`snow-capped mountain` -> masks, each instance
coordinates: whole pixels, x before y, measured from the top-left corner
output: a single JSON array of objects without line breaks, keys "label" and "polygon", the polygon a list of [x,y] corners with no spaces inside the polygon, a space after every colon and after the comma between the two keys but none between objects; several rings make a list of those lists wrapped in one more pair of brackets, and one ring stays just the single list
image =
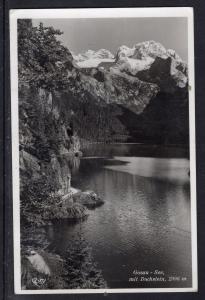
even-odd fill
[{"label": "snow-capped mountain", "polygon": [[116,51],[115,57],[108,51],[103,49],[96,51],[90,50],[83,54],[77,56],[73,55],[72,66],[68,70],[68,99],[72,99],[73,103],[81,102],[84,103],[83,107],[88,106],[90,113],[88,120],[94,120],[96,107],[107,107],[114,109],[116,115],[118,114],[115,109],[120,108],[123,114],[118,116],[117,120],[123,123],[130,132],[138,141],[151,140],[155,142],[175,144],[188,141],[188,109],[189,105],[188,96],[188,73],[186,64],[174,50],[167,49],[158,42],[150,41],[138,43],[132,47],[122,46]]},{"label": "snow-capped mountain", "polygon": [[[74,61],[78,67],[83,68],[95,68],[99,67],[115,72],[123,72],[133,76],[141,76],[141,72],[149,72],[150,69],[157,68],[156,61],[160,64],[159,68],[161,68],[161,65],[165,64],[165,61],[170,60],[170,67],[169,74],[176,82],[179,87],[185,87],[188,79],[187,74],[187,66],[175,51],[171,49],[167,49],[161,44],[157,42],[153,41],[147,41],[135,44],[131,49],[125,45],[119,47],[117,51],[115,57],[109,50],[101,49],[97,51],[89,50],[82,54],[77,55],[73,54]],[[153,83],[159,83],[153,81]],[[150,78],[153,80],[155,78]],[[143,76],[144,79],[144,73]]]},{"label": "snow-capped mountain", "polygon": [[78,79],[76,83],[79,93],[86,91],[99,101],[109,103],[117,103],[127,107],[136,113],[141,113],[150,101],[159,91],[165,93],[173,94],[178,93],[182,93],[187,87],[188,81],[187,66],[174,50],[167,49],[159,43],[154,41],[148,41],[135,44],[132,48],[125,46],[119,47],[115,56],[110,51],[103,49],[97,51],[89,50],[83,54],[73,55],[75,67],[68,77],[74,80],[76,75]]},{"label": "snow-capped mountain", "polygon": [[121,71],[129,73],[133,75],[137,75],[137,73],[142,71],[149,70],[157,58],[159,58],[163,61],[170,59],[171,64],[170,69],[170,75],[178,81],[177,84],[181,87],[186,86],[187,82],[187,67],[186,65],[175,51],[171,49],[167,50],[164,46],[157,42],[153,41],[147,41],[145,42],[139,43],[130,48],[126,46],[122,46],[117,50],[116,59],[116,67]]},{"label": "snow-capped mountain", "polygon": [[114,62],[114,55],[108,50],[104,49],[100,49],[96,51],[93,50],[89,50],[82,54],[78,54],[78,55],[73,54],[73,57],[77,65],[82,68],[87,68],[96,67],[102,62]]},{"label": "snow-capped mountain", "polygon": [[171,57],[178,61],[178,62],[182,62],[182,60],[179,56],[175,51],[176,50],[169,49],[167,50],[163,45],[158,42],[152,41],[147,41],[135,44],[132,48],[130,48],[124,45],[118,48],[116,56],[116,60],[120,60],[126,57],[127,57],[138,60],[143,60],[148,58],[146,57],[148,57],[155,59],[156,57],[160,57],[163,59],[167,59],[165,58]]}]

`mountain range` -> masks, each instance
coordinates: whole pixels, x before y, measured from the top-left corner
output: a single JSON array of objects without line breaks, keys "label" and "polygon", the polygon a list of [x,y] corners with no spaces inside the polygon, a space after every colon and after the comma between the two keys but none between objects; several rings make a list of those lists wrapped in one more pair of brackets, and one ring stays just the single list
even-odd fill
[{"label": "mountain range", "polygon": [[116,119],[127,129],[132,141],[169,144],[181,144],[188,143],[188,69],[187,65],[174,50],[166,48],[158,42],[152,41],[145,41],[147,42],[137,43],[131,48],[124,46],[119,47],[114,56],[110,51],[103,49],[97,51],[89,50],[85,53],[76,55],[72,54],[72,58],[68,70],[68,79],[69,85],[68,90],[69,98],[76,98],[86,112],[84,117],[89,127],[88,119],[93,118],[93,112],[89,111],[101,107],[110,107],[112,111],[118,111],[118,113],[114,113]]},{"label": "mountain range", "polygon": [[80,68],[90,68],[99,67],[113,70],[114,69],[124,72],[129,73],[134,76],[141,71],[150,69],[150,68],[157,58],[164,60],[170,59],[171,63],[170,74],[175,80],[178,86],[182,87],[182,88],[186,86],[188,77],[187,76],[187,66],[175,51],[171,49],[167,49],[159,43],[152,41],[147,41],[145,42],[139,43],[130,48],[124,45],[118,48],[116,54],[114,55],[108,50],[104,49],[100,49],[96,51],[92,50],[89,50],[82,54],[74,55],[73,53],[73,57],[75,61]]}]

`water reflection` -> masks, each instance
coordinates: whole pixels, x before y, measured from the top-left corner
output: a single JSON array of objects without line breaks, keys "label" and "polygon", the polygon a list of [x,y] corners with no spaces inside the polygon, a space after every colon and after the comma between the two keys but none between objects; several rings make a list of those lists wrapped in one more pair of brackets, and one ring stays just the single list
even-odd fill
[{"label": "water reflection", "polygon": [[[178,286],[183,287],[191,285],[191,244],[189,180],[187,176],[188,160],[178,159],[177,163],[169,160],[150,162],[150,159],[143,159],[143,164],[139,167],[139,159],[130,159],[129,149],[126,147],[126,156],[116,157],[116,161],[101,159],[82,159],[79,169],[72,177],[72,185],[83,190],[95,190],[105,201],[105,205],[91,212],[89,217],[84,223],[71,226],[64,224],[56,224],[51,235],[53,245],[60,251],[64,251],[72,239],[80,232],[89,243],[92,248],[95,259],[101,269],[109,287],[115,288],[138,287],[148,287],[147,283],[139,282],[132,283],[128,281],[134,269],[152,271],[156,269],[164,270],[167,275],[187,276],[187,282],[166,282],[166,286],[162,283],[149,283],[149,287],[166,287]],[[177,172],[181,171],[179,180],[171,180],[166,175],[168,167],[169,173],[177,176]],[[161,179],[157,175],[156,168],[161,169]],[[143,170],[143,165],[148,173],[142,175],[139,171]],[[132,168],[132,173],[128,170],[124,171],[124,168]],[[154,167],[155,171],[153,173],[150,166]],[[150,168],[145,168],[147,163]],[[130,165],[126,164],[127,159]]]},{"label": "water reflection", "polygon": [[74,174],[79,170],[80,164],[80,158],[75,156],[74,156],[71,162],[71,166],[72,174]]},{"label": "water reflection", "polygon": [[185,183],[189,182],[189,162],[187,159],[167,158],[159,158],[137,157],[120,157],[118,156],[113,158],[120,161],[127,162],[123,165],[113,165],[105,167],[117,171],[126,172],[130,174],[148,177],[156,178],[167,181],[173,181],[177,183]]}]

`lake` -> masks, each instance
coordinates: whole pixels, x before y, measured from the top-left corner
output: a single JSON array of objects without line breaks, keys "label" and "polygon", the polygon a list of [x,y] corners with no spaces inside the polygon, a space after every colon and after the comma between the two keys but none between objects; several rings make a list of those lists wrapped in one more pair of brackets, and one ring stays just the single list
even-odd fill
[{"label": "lake", "polygon": [[[92,249],[92,254],[107,283],[109,288],[174,287],[191,287],[191,231],[190,208],[189,162],[186,148],[149,146],[133,144],[123,144],[107,145],[95,144],[84,150],[84,156],[74,164],[72,179],[72,186],[84,190],[93,190],[105,201],[104,205],[91,211],[89,216],[84,222],[76,224],[59,223],[50,228],[48,234],[51,244],[60,253],[64,252],[69,245],[71,239],[75,238],[80,233]],[[149,277],[154,277],[156,270],[163,272],[166,281],[140,281],[142,276],[138,276],[134,273],[149,271]],[[138,277],[138,281],[134,281],[130,278]]]}]

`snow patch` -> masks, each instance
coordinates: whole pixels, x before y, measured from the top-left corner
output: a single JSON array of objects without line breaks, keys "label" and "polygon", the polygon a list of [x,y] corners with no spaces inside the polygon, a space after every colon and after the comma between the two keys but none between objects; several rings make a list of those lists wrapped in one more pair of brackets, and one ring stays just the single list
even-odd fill
[{"label": "snow patch", "polygon": [[114,62],[114,55],[108,50],[104,49],[100,49],[96,51],[92,50],[89,50],[82,54],[78,54],[78,55],[73,54],[73,56],[75,60],[77,65],[82,68],[87,68],[96,67],[102,62]]},{"label": "snow patch", "polygon": [[135,75],[140,71],[148,69],[150,66],[154,61],[154,59],[150,57],[146,57],[148,58],[142,60],[138,59],[135,59],[126,57],[123,61],[122,59],[119,65],[119,69],[122,70],[126,71],[132,74],[133,75]]},{"label": "snow patch", "polygon": [[91,58],[83,61],[79,61],[75,63],[81,68],[94,68],[98,67],[99,64],[105,62],[114,62],[114,59],[105,59],[95,58]]}]

